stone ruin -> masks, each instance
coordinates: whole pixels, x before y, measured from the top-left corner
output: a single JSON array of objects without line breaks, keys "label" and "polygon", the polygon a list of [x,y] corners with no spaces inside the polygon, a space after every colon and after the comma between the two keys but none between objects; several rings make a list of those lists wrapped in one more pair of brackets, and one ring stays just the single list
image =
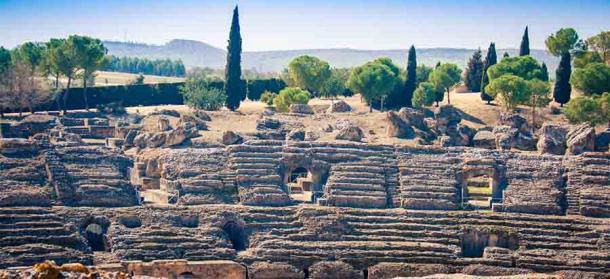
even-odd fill
[{"label": "stone ruin", "polygon": [[[305,132],[295,135],[300,126],[290,127],[270,116],[260,119],[256,134],[226,133],[221,144],[202,144],[195,141],[210,119],[205,113],[181,114],[174,111],[160,111],[144,117],[109,118],[95,114],[33,115],[18,123],[3,124],[0,145],[0,267],[0,277],[18,278],[39,270],[25,268],[51,259],[66,277],[62,264],[79,263],[90,266],[87,272],[157,276],[171,278],[382,278],[460,273],[481,276],[514,276],[537,273],[574,278],[606,278],[610,272],[610,152],[592,152],[603,145],[589,127],[544,126],[541,134],[532,133],[517,117],[504,119],[506,125],[478,131],[461,124],[461,118],[448,107],[433,114],[406,110],[387,113],[391,135],[418,138],[425,144],[414,147],[371,144],[352,139],[324,142]],[[328,128],[338,134],[357,127],[347,121]],[[486,142],[484,132],[494,139]],[[534,148],[540,152],[520,152]]]}]

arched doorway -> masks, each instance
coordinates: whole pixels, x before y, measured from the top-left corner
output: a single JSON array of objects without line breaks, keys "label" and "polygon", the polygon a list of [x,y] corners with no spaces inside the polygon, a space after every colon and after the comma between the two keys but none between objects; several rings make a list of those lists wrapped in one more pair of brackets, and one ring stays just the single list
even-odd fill
[{"label": "arched doorway", "polygon": [[512,234],[506,231],[494,231],[471,229],[464,232],[460,237],[460,242],[462,257],[475,258],[482,258],[486,247],[497,247],[506,248],[512,250],[517,250],[519,247],[519,241],[516,234]]},{"label": "arched doorway", "polygon": [[303,167],[297,167],[287,174],[285,178],[285,182],[287,186],[290,197],[294,200],[304,202],[313,202],[312,197],[313,186],[312,173],[307,169]]},{"label": "arched doorway", "polygon": [[235,222],[231,221],[225,224],[222,229],[226,233],[229,240],[233,247],[237,251],[244,251],[247,247],[247,238],[243,228]]},{"label": "arched doorway", "polygon": [[100,225],[96,223],[90,223],[85,229],[85,237],[90,246],[92,251],[106,251],[106,245],[104,228]]},{"label": "arched doorway", "polygon": [[184,273],[180,273],[177,278],[180,279],[191,279],[198,278],[191,272],[182,272]]}]

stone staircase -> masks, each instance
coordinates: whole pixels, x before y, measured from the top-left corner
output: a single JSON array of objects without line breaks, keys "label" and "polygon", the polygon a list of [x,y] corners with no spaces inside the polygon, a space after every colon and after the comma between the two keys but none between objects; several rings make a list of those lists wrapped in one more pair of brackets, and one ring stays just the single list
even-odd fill
[{"label": "stone staircase", "polygon": [[84,239],[49,208],[29,207],[12,208],[8,207],[0,207],[0,268],[20,266],[30,266],[48,260],[52,260],[59,264],[73,262],[79,262],[85,264],[92,264],[91,252]]},{"label": "stone staircase", "polygon": [[66,201],[72,205],[85,206],[126,206],[137,205],[139,201],[134,188],[127,178],[127,167],[131,164],[128,158],[113,152],[103,147],[89,146],[80,146],[76,147],[57,147],[55,153],[56,158],[49,161],[49,169],[53,178],[62,181],[59,196],[64,196]]},{"label": "stone staircase", "polygon": [[64,132],[76,134],[83,138],[98,139],[113,138],[115,135],[115,127],[110,125],[109,120],[104,118],[79,118],[63,117],[59,119]]},{"label": "stone staircase", "polygon": [[438,210],[454,210],[460,207],[461,194],[460,189],[461,178],[459,170],[461,159],[454,157],[449,154],[428,152],[416,153],[403,153],[399,154],[401,205],[406,208],[411,209]]},{"label": "stone staircase", "polygon": [[51,200],[50,193],[52,192],[45,169],[44,161],[44,157],[37,154],[29,154],[26,156],[6,156],[0,153],[0,206],[47,206],[51,204]]},{"label": "stone staircase", "polygon": [[610,154],[598,153],[586,153],[578,157],[574,158],[568,163],[567,184],[567,201],[568,207],[567,214],[580,214],[593,217],[610,217]]},{"label": "stone staircase", "polygon": [[284,190],[282,186],[283,182],[278,172],[279,165],[282,155],[282,147],[283,141],[263,140],[252,140],[240,145],[235,145],[228,147],[229,159],[229,166],[235,173],[235,180],[238,187],[239,197],[239,202],[245,205],[278,206],[287,205],[291,203],[289,196]]},{"label": "stone staircase", "polygon": [[360,162],[338,164],[331,166],[330,175],[324,190],[324,197],[329,205],[343,207],[376,208],[385,208],[388,204],[388,195],[385,186],[385,174],[384,167],[378,162],[365,160]]}]

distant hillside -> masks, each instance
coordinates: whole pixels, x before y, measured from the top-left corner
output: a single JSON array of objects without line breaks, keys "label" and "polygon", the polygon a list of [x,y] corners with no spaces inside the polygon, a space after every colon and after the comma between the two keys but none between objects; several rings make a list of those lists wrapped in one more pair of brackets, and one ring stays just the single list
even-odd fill
[{"label": "distant hillside", "polygon": [[[385,56],[389,57],[396,63],[402,66],[406,65],[407,55],[407,49],[387,50],[324,49],[305,49],[299,50],[262,51],[243,52],[243,69],[255,69],[260,72],[279,72],[286,67],[290,60],[297,56],[306,54],[316,56],[327,61],[334,67],[350,67],[360,65],[375,58]],[[112,42],[104,42],[110,53],[117,56],[133,56],[151,58],[159,58],[182,59],[187,67],[209,67],[219,69],[224,68],[226,56],[226,51],[202,42],[190,40],[173,40],[164,45],[151,45],[134,43]],[[433,66],[439,61],[455,63],[464,69],[468,59],[473,53],[474,49],[440,48],[419,48],[417,52],[418,63]],[[546,63],[552,76],[558,63],[558,59],[550,55],[545,50],[531,50],[532,55],[538,60]],[[518,53],[518,49],[497,49],[498,57],[501,58],[504,52],[508,52],[512,57]]]}]

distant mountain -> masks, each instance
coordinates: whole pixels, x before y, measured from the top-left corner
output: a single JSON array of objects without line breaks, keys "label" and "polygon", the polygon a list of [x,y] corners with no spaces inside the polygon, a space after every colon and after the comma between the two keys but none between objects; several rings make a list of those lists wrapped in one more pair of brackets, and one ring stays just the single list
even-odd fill
[{"label": "distant mountain", "polygon": [[[408,49],[384,50],[329,49],[304,49],[300,50],[257,51],[243,52],[243,69],[255,69],[260,72],[279,72],[284,69],[292,58],[302,55],[313,55],[327,61],[334,67],[348,67],[357,66],[376,58],[385,56],[390,58],[399,65],[406,66]],[[226,60],[226,51],[202,42],[191,40],[173,40],[164,45],[152,45],[136,43],[114,42],[103,42],[109,50],[109,54],[120,56],[130,56],[152,58],[160,58],[181,59],[187,67],[208,67],[218,69],[224,68]],[[475,49],[445,48],[418,48],[417,53],[418,64],[424,64],[430,66],[435,65],[438,61],[456,63],[463,69]],[[531,53],[538,61],[545,62],[549,68],[549,72],[552,77],[559,61],[556,57],[550,55],[545,51],[533,49]],[[518,54],[518,49],[497,49],[499,59],[506,52],[513,56]]]}]

